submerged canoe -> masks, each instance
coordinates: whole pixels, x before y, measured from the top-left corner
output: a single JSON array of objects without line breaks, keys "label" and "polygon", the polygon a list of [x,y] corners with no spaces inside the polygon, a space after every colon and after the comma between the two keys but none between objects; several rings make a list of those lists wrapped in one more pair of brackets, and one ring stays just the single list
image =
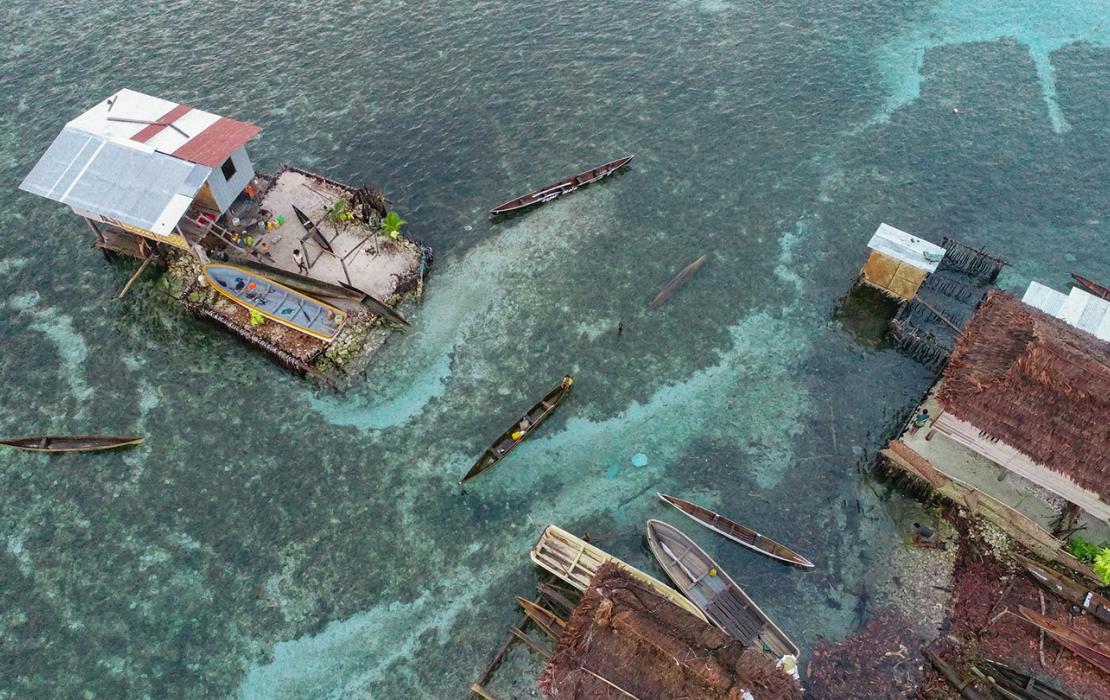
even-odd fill
[{"label": "submerged canoe", "polygon": [[705,615],[687,598],[674,589],[651,576],[555,525],[548,525],[530,552],[530,557],[534,563],[558,577],[580,591],[586,590],[602,564],[610,561],[637,580],[647,585],[656,593],[703,621],[707,621]]},{"label": "submerged canoe", "polygon": [[312,220],[301,210],[295,206],[291,205],[298,219],[305,230],[322,249],[334,256],[334,250],[330,243]]},{"label": "submerged canoe", "polygon": [[657,308],[667,301],[671,296],[685,285],[704,263],[707,256],[703,255],[688,265],[660,290],[649,304],[649,308]]},{"label": "submerged canoe", "polygon": [[204,273],[210,284],[217,292],[248,309],[257,311],[267,318],[281,324],[325,341],[332,341],[345,321],[346,314],[336,307],[308,296],[259,274],[237,266],[224,264],[209,264],[204,266]]},{"label": "submerged canoe", "polygon": [[76,452],[99,451],[113,449],[140,444],[144,441],[142,436],[106,436],[96,435],[54,436],[45,435],[0,439],[0,444],[19,449],[40,452]]},{"label": "submerged canoe", "polygon": [[1014,694],[1018,697],[1033,700],[1072,700],[1071,697],[1031,675],[1015,670],[996,661],[985,659],[975,665],[981,673],[988,677],[999,687]]},{"label": "submerged canoe", "polygon": [[762,646],[778,658],[787,655],[799,656],[799,649],[785,634],[720,567],[714,560],[691,539],[676,528],[664,522],[652,519],[648,521],[645,529],[649,548],[677,588],[702,610],[711,622],[737,640],[748,645]]},{"label": "submerged canoe", "polygon": [[[567,384],[565,380],[548,393],[527,412],[524,416],[511,426],[487,448],[461,480],[460,484],[493,467],[526,438],[550,415],[570,392],[573,381]],[[528,421],[527,427],[522,429],[519,424],[524,421]]]},{"label": "submerged canoe", "polygon": [[729,539],[779,561],[804,567],[812,567],[815,565],[804,557],[786,546],[759,533],[722,516],[715,512],[684,500],[657,492],[658,497],[703,526]]},{"label": "submerged canoe", "polygon": [[1090,293],[1105,300],[1110,300],[1110,288],[1075,273],[1071,273],[1071,276],[1078,285]]},{"label": "submerged canoe", "polygon": [[550,201],[562,195],[571,193],[581,187],[606,177],[627,164],[632,160],[634,156],[630,155],[602,165],[549,185],[512,200],[506,202],[490,210],[490,215],[496,215],[520,209]]}]

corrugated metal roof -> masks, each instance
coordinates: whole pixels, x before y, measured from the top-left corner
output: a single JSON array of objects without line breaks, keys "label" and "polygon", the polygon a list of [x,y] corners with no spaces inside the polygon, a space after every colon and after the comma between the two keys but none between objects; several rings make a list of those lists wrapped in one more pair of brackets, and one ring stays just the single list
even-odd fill
[{"label": "corrugated metal roof", "polygon": [[211,168],[110,140],[98,135],[66,127],[21,184],[19,189],[160,234],[171,232],[210,173]]},{"label": "corrugated metal roof", "polygon": [[262,130],[257,126],[224,117],[220,117],[216,122],[202,131],[172,153],[176,157],[214,168],[219,166],[236,150]]},{"label": "corrugated metal roof", "polygon": [[1022,299],[1023,302],[1063,321],[1074,327],[1087,332],[1103,341],[1110,341],[1110,302],[1101,299],[1077,287],[1073,287],[1068,295],[1059,292],[1037,282],[1032,281]]},{"label": "corrugated metal roof", "polygon": [[[869,242],[868,247],[907,264],[930,273],[934,272],[937,268],[940,260],[946,252],[942,247],[909,234],[882,222]],[[935,257],[935,261],[928,260],[925,256],[926,252]]]}]

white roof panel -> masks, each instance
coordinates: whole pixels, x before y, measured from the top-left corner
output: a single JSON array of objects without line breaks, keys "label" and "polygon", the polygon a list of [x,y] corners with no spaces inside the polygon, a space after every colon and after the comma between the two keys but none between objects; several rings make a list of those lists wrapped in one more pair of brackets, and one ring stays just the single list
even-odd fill
[{"label": "white roof panel", "polygon": [[1034,281],[1030,283],[1022,301],[1102,340],[1110,341],[1110,302],[1100,299],[1077,287],[1073,287],[1068,295],[1051,289]]},{"label": "white roof panel", "polygon": [[[177,105],[173,102],[127,89],[123,89],[118,92],[69,122],[66,126],[88,132],[109,140],[126,141],[139,147],[143,145],[129,139],[146,127],[148,122],[155,122],[165,115]],[[132,121],[116,121],[120,119]]]},{"label": "white roof panel", "polygon": [[158,153],[143,151],[67,126],[20,185],[22,190],[160,234],[170,233],[212,169]]},{"label": "white roof panel", "polygon": [[[940,258],[945,254],[945,249],[939,246],[909,234],[882,222],[869,242],[868,247],[907,264],[930,273],[935,271],[938,267]],[[936,257],[936,261],[927,260],[926,253]]]}]

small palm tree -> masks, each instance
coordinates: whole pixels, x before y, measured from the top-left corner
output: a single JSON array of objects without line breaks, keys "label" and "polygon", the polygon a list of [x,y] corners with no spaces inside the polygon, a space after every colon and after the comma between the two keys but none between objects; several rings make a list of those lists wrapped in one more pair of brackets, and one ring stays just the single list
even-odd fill
[{"label": "small palm tree", "polygon": [[391,211],[382,219],[381,226],[381,231],[392,240],[396,240],[399,235],[401,227],[407,222],[400,217],[395,211]]}]

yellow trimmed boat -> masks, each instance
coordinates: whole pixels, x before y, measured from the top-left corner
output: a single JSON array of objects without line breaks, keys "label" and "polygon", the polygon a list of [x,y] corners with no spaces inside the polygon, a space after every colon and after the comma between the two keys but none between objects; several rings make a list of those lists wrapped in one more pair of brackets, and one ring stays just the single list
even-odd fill
[{"label": "yellow trimmed boat", "polygon": [[266,318],[306,334],[328,342],[334,339],[346,319],[345,312],[329,304],[313,298],[255,272],[233,265],[212,263],[204,266],[204,273],[210,284],[217,292],[250,310],[256,311]]}]

